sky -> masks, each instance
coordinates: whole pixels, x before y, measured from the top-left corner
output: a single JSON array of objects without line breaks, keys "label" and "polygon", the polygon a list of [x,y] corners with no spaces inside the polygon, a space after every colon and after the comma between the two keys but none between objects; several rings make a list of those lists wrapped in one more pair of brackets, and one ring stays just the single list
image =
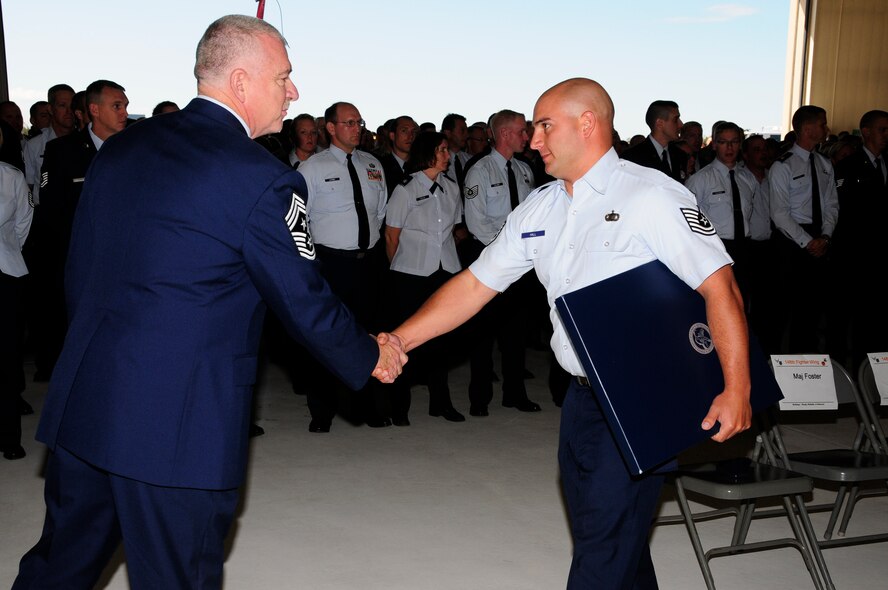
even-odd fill
[{"label": "sky", "polygon": [[[547,88],[570,77],[590,77],[601,83],[615,101],[615,127],[624,139],[648,132],[643,116],[648,105],[659,98],[678,102],[683,121],[696,120],[708,131],[717,120],[731,120],[751,132],[780,132],[783,97],[789,8],[789,0],[747,0],[732,4],[695,0],[680,3],[644,0],[449,0],[442,2],[395,0],[266,0],[265,20],[280,29],[288,40],[293,79],[301,97],[290,106],[289,118],[305,112],[319,117],[332,102],[343,100],[355,104],[371,130],[401,114],[438,125],[450,111],[464,115],[470,124],[506,107],[532,117],[534,102]],[[171,100],[183,107],[197,92],[192,70],[196,45],[207,26],[218,17],[234,13],[256,16],[256,0],[120,0],[4,0],[2,4],[10,96],[26,113],[32,102],[46,99],[46,89],[62,81],[81,91],[94,79],[110,79],[125,87],[131,114],[148,114],[161,100]]]}]

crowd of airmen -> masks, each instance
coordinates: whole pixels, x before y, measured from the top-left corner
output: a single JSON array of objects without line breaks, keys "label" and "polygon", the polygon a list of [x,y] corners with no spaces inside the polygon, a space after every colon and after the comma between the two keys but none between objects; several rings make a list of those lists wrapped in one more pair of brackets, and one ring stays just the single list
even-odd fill
[{"label": "crowd of airmen", "polygon": [[[714,123],[707,146],[700,122],[683,122],[676,102],[660,100],[652,102],[644,118],[651,132],[624,140],[614,131],[613,148],[621,158],[659,170],[690,190],[732,257],[751,329],[768,353],[827,353],[854,366],[869,352],[884,349],[885,319],[880,312],[874,283],[879,230],[888,206],[885,154],[888,137],[888,113],[877,109],[863,114],[857,134],[830,135],[825,109],[806,104],[793,115],[792,130],[782,139],[747,133],[732,121]],[[447,279],[468,265],[494,240],[510,212],[538,187],[553,180],[529,141],[534,126],[520,113],[505,109],[471,125],[462,115],[449,113],[440,124],[416,122],[409,114],[392,118],[371,132],[354,103],[335,102],[320,116],[302,114],[285,122],[282,132],[257,138],[275,157],[299,170],[306,182],[307,239],[299,246],[317,258],[332,289],[371,333],[388,329],[406,319]],[[537,280],[520,280],[496,298],[465,327],[417,349],[404,377],[391,386],[373,382],[355,396],[288,338],[270,316],[266,324],[266,354],[289,370],[294,391],[307,395],[311,432],[328,432],[335,414],[372,427],[408,426],[412,385],[425,384],[429,392],[428,414],[456,423],[466,420],[451,400],[447,370],[469,359],[469,415],[487,417],[495,383],[501,382],[503,407],[538,413],[540,406],[528,398],[525,380],[534,377],[525,367],[526,348],[547,349],[549,305]],[[135,123],[127,118],[125,88],[113,82],[99,79],[81,93],[64,84],[51,87],[47,100],[30,107],[30,137],[22,137],[17,163],[30,187],[33,221],[24,252],[30,279],[23,305],[30,347],[35,356],[37,381],[48,380],[65,335],[63,269],[73,215],[89,163],[106,138]],[[560,406],[570,376],[552,360],[547,378],[553,401]],[[23,116],[16,103],[0,103],[0,116],[10,136],[23,133]],[[179,109],[167,100],[156,107],[152,117]],[[500,372],[494,370],[494,343],[501,354]],[[19,412],[29,413],[27,403],[18,397]]]}]

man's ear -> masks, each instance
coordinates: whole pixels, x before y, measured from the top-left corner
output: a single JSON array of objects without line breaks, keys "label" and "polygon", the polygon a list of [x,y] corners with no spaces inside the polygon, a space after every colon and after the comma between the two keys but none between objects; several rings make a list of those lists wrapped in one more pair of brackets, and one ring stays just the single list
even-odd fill
[{"label": "man's ear", "polygon": [[589,137],[597,127],[597,115],[592,111],[584,111],[581,116],[581,129],[584,137]]},{"label": "man's ear", "polygon": [[232,94],[236,99],[243,103],[246,99],[249,81],[249,75],[243,68],[237,68],[230,73],[229,82]]}]

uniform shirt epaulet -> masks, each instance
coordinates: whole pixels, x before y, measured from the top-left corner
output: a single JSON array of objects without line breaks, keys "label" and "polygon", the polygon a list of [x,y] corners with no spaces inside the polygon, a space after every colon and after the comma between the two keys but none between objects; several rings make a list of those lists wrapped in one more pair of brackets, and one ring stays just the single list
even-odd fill
[{"label": "uniform shirt epaulet", "polygon": [[792,156],[792,152],[791,151],[787,151],[781,155],[777,158],[777,161],[782,162],[784,162]]}]

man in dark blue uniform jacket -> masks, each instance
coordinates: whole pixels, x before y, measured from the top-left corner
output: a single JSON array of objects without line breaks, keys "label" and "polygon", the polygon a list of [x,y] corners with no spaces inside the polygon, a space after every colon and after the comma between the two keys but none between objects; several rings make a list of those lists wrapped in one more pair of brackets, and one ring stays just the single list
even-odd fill
[{"label": "man in dark blue uniform jacket", "polygon": [[279,131],[290,102],[298,97],[283,39],[272,26],[251,17],[229,15],[210,25],[198,46],[195,70],[199,96],[180,112],[149,119],[111,137],[92,163],[76,214],[65,279],[70,328],[51,381],[37,437],[51,449],[46,476],[46,519],[41,540],[22,560],[15,588],[92,588],[113,551],[123,540],[131,588],[220,588],[225,539],[233,516],[246,466],[251,390],[256,376],[258,343],[267,303],[287,329],[350,387],[361,388],[371,374],[390,383],[406,361],[393,338],[376,340],[364,331],[321,279],[306,224],[302,175],[275,159],[250,138]]}]

